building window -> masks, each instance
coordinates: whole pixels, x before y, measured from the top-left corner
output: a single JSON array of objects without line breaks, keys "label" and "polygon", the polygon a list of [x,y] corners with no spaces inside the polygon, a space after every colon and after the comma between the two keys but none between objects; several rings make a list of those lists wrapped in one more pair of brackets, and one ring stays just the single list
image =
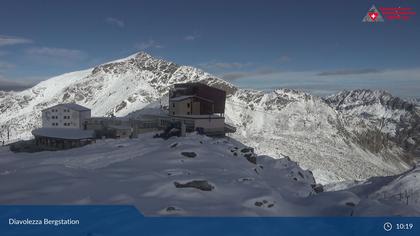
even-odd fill
[{"label": "building window", "polygon": [[187,103],[187,107],[190,108],[190,103]]},{"label": "building window", "polygon": [[175,112],[173,112],[173,115],[175,115]]},{"label": "building window", "polygon": [[190,115],[190,112],[187,112],[187,115]]},{"label": "building window", "polygon": [[175,103],[172,103],[172,107],[175,108]]}]

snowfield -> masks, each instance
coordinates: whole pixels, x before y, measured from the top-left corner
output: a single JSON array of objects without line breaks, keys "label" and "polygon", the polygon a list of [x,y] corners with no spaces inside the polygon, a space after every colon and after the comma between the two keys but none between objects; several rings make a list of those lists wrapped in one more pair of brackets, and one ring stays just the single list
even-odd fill
[{"label": "snowfield", "polygon": [[[80,148],[56,152],[22,153],[12,153],[5,147],[0,148],[0,204],[135,204],[145,215],[241,216],[315,216],[386,215],[420,215],[418,169],[411,171],[399,176],[375,179],[333,192],[316,193],[313,189],[315,181],[311,172],[303,170],[298,164],[286,158],[276,159],[266,156],[255,156],[250,149],[234,139],[226,138],[215,139],[190,133],[187,137],[174,137],[167,140],[152,138],[153,133],[141,135],[138,139],[100,140],[96,143]],[[409,202],[390,197],[406,190],[411,194]],[[256,165],[245,157],[256,157]],[[383,198],[385,192],[387,197]]]}]

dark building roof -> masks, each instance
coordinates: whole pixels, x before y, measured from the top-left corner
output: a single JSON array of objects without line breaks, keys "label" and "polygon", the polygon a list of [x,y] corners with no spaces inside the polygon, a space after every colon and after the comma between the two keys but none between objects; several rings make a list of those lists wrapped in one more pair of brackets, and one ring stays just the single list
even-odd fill
[{"label": "dark building roof", "polygon": [[90,130],[84,130],[73,128],[39,128],[34,130],[33,129],[32,134],[35,136],[42,137],[46,137],[58,139],[75,140],[86,139],[90,139],[94,137],[94,131]]},{"label": "dark building roof", "polygon": [[226,96],[226,92],[223,90],[209,86],[205,84],[199,83],[184,83],[182,84],[175,84],[173,89],[171,89],[170,94],[170,100],[180,97],[191,96],[202,98],[202,99],[212,101],[214,105],[214,113],[224,113],[225,107]]},{"label": "dark building roof", "polygon": [[43,109],[43,111],[49,109],[57,107],[65,107],[65,108],[77,111],[90,111],[90,109],[88,108],[75,103],[66,103],[62,104],[58,104],[54,106]]},{"label": "dark building roof", "polygon": [[206,101],[210,103],[213,103],[213,100],[208,99],[194,95],[183,95],[185,96],[180,96],[171,98],[171,101],[182,101],[188,99],[195,98]]}]

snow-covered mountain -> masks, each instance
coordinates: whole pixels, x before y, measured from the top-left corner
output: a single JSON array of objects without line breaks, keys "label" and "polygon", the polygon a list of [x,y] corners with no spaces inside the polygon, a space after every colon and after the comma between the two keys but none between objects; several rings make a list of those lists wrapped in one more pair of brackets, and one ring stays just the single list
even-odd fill
[{"label": "snow-covered mountain", "polygon": [[[400,173],[410,168],[414,159],[419,157],[419,108],[407,102],[380,91],[359,90],[341,93],[324,99],[303,92],[287,89],[281,89],[270,92],[265,92],[240,89],[225,81],[193,67],[177,65],[171,62],[154,58],[146,53],[138,53],[126,58],[101,65],[91,69],[61,75],[42,82],[30,89],[19,92],[0,93],[0,124],[10,128],[11,139],[29,138],[31,129],[40,126],[41,109],[61,102],[75,102],[91,108],[94,116],[112,115],[125,116],[146,107],[158,107],[159,102],[167,102],[163,98],[167,94],[170,85],[184,82],[197,81],[226,90],[228,94],[226,109],[226,120],[236,126],[238,130],[233,137],[248,145],[255,147],[258,154],[266,154],[276,157],[288,156],[305,168],[312,170],[318,182],[327,183],[345,180],[363,179],[373,176],[380,176]],[[4,128],[1,136],[5,137]]]},{"label": "snow-covered mountain", "polygon": [[[380,91],[358,90],[350,92],[343,92],[325,99],[314,96],[302,92],[286,89],[269,92],[239,90],[229,100],[227,104],[227,117],[238,127],[238,131],[234,136],[243,142],[255,147],[257,152],[275,156],[285,155],[297,161],[305,168],[311,169],[314,173],[317,180],[323,183],[352,179],[363,179],[373,176],[378,176],[394,174],[405,170],[419,155],[419,110],[409,103]],[[355,100],[345,99],[347,94],[362,94]],[[385,103],[385,94],[388,99]]]}]

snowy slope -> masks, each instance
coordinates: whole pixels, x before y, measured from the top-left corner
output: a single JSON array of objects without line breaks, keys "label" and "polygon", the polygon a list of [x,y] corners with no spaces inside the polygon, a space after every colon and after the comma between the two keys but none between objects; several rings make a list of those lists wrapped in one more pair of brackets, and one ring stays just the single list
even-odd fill
[{"label": "snowy slope", "polygon": [[[181,138],[174,137],[168,140],[156,139],[152,138],[153,134],[145,134],[136,139],[100,140],[95,144],[80,148],[55,152],[25,153],[14,154],[5,148],[0,148],[0,204],[134,204],[146,215],[208,215],[265,216],[338,216],[385,214],[420,215],[420,207],[414,205],[409,208],[398,200],[383,201],[375,198],[365,198],[366,193],[346,190],[316,194],[313,189],[314,179],[311,172],[303,170],[296,163],[285,158],[276,159],[266,156],[256,156],[256,164],[247,160],[246,154],[253,154],[243,144],[231,139],[214,139],[194,134]],[[366,212],[364,204],[372,201],[376,201]],[[194,187],[182,186],[196,181]],[[384,184],[383,188],[392,186]]]},{"label": "snowy slope", "polygon": [[[367,127],[357,124],[349,124],[348,120],[340,110],[336,109],[322,99],[302,92],[288,89],[282,89],[269,93],[255,91],[239,90],[227,103],[227,118],[238,127],[238,132],[232,136],[245,143],[256,148],[257,152],[275,156],[287,156],[297,161],[305,168],[312,170],[317,180],[322,183],[326,183],[352,179],[365,179],[372,176],[381,176],[399,173],[409,168],[408,161],[403,156],[403,150],[398,150],[391,154],[384,156],[382,152],[375,152],[357,141],[361,134],[353,133],[354,129],[369,132]],[[394,114],[404,114],[403,110],[395,110]],[[390,147],[397,149],[397,145]]]},{"label": "snowy slope", "polygon": [[[409,103],[401,107],[400,102],[389,103],[371,103],[378,100],[379,93],[368,96],[349,96],[355,99],[343,99],[347,97],[344,93],[325,99],[301,92],[287,89],[280,89],[269,93],[239,89],[229,83],[193,67],[182,66],[163,60],[154,58],[145,53],[138,53],[126,58],[103,64],[88,70],[66,74],[44,81],[32,88],[21,92],[0,93],[0,125],[10,126],[12,140],[31,137],[30,131],[34,128],[40,126],[40,112],[43,108],[62,102],[75,102],[91,108],[94,116],[112,115],[121,116],[140,114],[139,110],[147,107],[147,113],[159,112],[160,104],[167,103],[167,93],[170,85],[183,82],[198,81],[226,90],[228,94],[226,109],[226,121],[237,126],[238,132],[232,136],[249,146],[255,147],[258,153],[280,158],[286,155],[312,171],[319,182],[327,183],[345,180],[364,179],[372,176],[396,174],[407,170],[415,158],[419,158],[419,108],[411,109]],[[385,114],[392,117],[386,120],[386,125],[378,121]],[[5,138],[5,130],[0,133]],[[368,140],[380,140],[373,143]],[[365,139],[372,136],[376,139]]]},{"label": "snowy slope", "polygon": [[402,152],[408,157],[420,158],[420,147],[418,143],[420,139],[420,112],[419,107],[415,104],[393,96],[385,91],[358,90],[352,91],[344,91],[327,98],[325,101],[338,110],[343,117],[346,123],[347,130],[353,134],[354,141],[362,145],[371,151],[380,154],[385,157],[397,155]]}]

